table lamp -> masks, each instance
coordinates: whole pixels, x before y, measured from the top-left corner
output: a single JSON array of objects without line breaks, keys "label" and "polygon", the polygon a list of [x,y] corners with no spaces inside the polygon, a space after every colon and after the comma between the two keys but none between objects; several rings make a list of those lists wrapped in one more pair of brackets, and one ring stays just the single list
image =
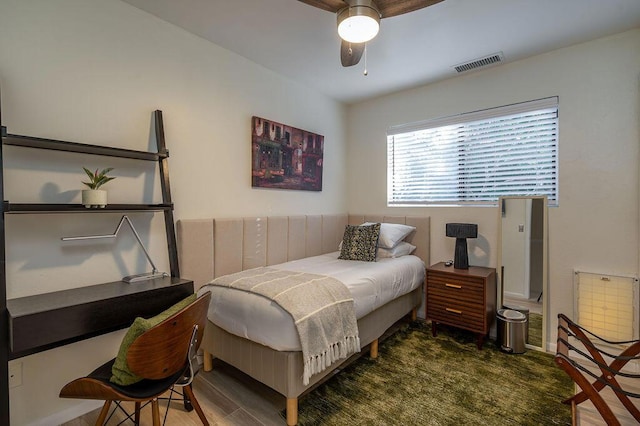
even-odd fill
[{"label": "table lamp", "polygon": [[446,223],[446,236],[456,238],[454,261],[454,268],[459,269],[469,269],[467,243],[466,238],[477,238],[477,224],[459,223]]}]

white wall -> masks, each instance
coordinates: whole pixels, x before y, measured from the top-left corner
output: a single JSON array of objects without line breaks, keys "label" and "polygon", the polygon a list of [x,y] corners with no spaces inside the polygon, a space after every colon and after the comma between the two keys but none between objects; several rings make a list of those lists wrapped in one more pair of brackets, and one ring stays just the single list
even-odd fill
[{"label": "white wall", "polygon": [[[117,0],[0,0],[0,86],[2,90],[2,123],[13,133],[142,150],[150,148],[151,112],[156,109],[163,110],[167,144],[170,151],[170,176],[176,219],[219,216],[342,213],[346,211],[345,108],[338,103],[206,41]],[[7,220],[7,289],[10,298],[115,280],[125,275],[146,271],[147,266],[130,234],[124,233],[115,244],[109,242],[87,246],[59,242],[62,236],[112,232],[119,218],[119,214],[87,215],[10,216]],[[159,183],[154,169],[133,161],[30,150],[6,147],[6,200],[28,202],[79,202],[81,166],[98,167],[115,166],[117,179],[107,185],[111,202],[159,202]],[[89,407],[81,401],[58,399],[58,392],[65,382],[88,372],[115,354],[122,332],[111,334],[13,361],[23,363],[24,385],[10,390],[12,424],[55,424],[76,416]],[[267,190],[252,189],[250,179],[251,158],[250,133],[253,114],[324,135],[325,139],[323,192]],[[161,270],[168,270],[162,215],[137,214],[131,216]]]},{"label": "white wall", "polygon": [[[531,210],[531,200],[525,200],[515,199],[513,200],[505,200],[507,214],[501,218],[502,234],[501,233],[502,253],[502,261],[501,265],[506,266],[501,272],[503,275],[502,280],[504,287],[503,291],[505,296],[514,296],[525,299],[529,299],[529,288],[528,275],[530,236],[530,220],[527,220]],[[518,231],[521,225],[526,231]]]},{"label": "white wall", "polygon": [[[342,105],[117,0],[0,0],[0,85],[2,89],[2,122],[10,132],[142,150],[149,146],[150,115],[155,108],[164,110],[166,139],[171,152],[170,175],[177,217],[358,212],[432,215],[432,262],[452,257],[454,241],[444,236],[444,223],[455,221],[479,223],[479,239],[469,240],[471,263],[495,267],[498,215],[496,208],[386,208],[386,130],[387,126],[555,95],[560,96],[560,207],[550,210],[550,281],[551,319],[559,312],[572,312],[572,269],[638,274],[638,177],[640,34],[637,30],[348,107],[349,129]],[[9,297],[105,281],[146,268],[131,240],[124,237],[117,247],[99,245],[83,251],[59,244],[60,236],[112,231],[117,214],[81,219],[56,215],[43,218],[11,217],[7,222]],[[25,385],[10,390],[12,424],[57,423],[88,407],[76,401],[57,399],[58,390],[67,381],[111,358],[122,334],[114,333],[22,359]],[[250,119],[253,114],[325,135],[325,166],[323,192],[256,190],[250,188]],[[103,161],[49,154],[24,154],[8,148],[7,199],[12,200],[77,202],[82,165],[101,166]],[[116,163],[118,179],[108,185],[113,202],[134,202],[142,190],[145,200],[157,197],[158,187],[149,176],[125,161]],[[160,218],[135,217],[161,270],[167,269]]]},{"label": "white wall", "polygon": [[454,240],[445,236],[445,222],[467,221],[479,224],[479,239],[469,240],[470,264],[496,267],[498,208],[386,208],[386,130],[389,126],[557,95],[559,99],[559,207],[549,209],[550,303],[549,342],[554,343],[558,312],[573,314],[572,274],[573,268],[603,273],[638,274],[638,194],[639,116],[640,30],[636,30],[559,50],[549,53],[354,105],[349,108],[348,153],[350,168],[348,211],[373,211],[389,213],[430,215],[432,219],[431,263],[452,258]]}]

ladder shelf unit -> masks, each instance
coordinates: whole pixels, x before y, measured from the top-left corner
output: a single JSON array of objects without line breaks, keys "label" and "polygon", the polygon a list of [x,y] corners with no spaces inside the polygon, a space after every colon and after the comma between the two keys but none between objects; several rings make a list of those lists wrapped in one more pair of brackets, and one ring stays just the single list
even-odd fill
[{"label": "ladder shelf unit", "polygon": [[[169,182],[168,165],[169,154],[165,144],[162,111],[156,110],[153,114],[157,152],[140,151],[19,135],[9,134],[5,126],[1,126],[0,163],[0,200],[3,200],[0,218],[0,337],[4,343],[0,345],[0,424],[9,424],[8,360],[14,359],[128,327],[135,317],[155,315],[193,292],[193,281],[180,279],[172,202]],[[7,300],[6,279],[5,214],[98,214],[115,212],[163,212],[170,270],[170,276],[133,284],[113,282]],[[80,204],[14,203],[4,200],[3,149],[5,145],[36,149],[50,150],[157,162],[163,202],[156,204],[108,204],[105,208],[89,209]]]}]

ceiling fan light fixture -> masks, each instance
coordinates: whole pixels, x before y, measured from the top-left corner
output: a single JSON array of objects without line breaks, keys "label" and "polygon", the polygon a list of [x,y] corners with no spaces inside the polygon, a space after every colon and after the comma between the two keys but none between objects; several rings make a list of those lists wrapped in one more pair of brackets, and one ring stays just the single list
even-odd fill
[{"label": "ceiling fan light fixture", "polygon": [[380,16],[379,12],[374,8],[370,6],[360,5],[346,7],[337,13],[338,32],[340,37],[347,42],[356,43],[361,43],[368,42],[376,36],[379,30]]}]

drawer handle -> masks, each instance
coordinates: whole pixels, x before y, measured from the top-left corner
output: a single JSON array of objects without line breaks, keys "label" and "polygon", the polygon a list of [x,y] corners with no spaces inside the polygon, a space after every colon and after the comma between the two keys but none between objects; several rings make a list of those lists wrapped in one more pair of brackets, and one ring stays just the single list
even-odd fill
[{"label": "drawer handle", "polygon": [[453,284],[447,283],[446,283],[445,286],[451,288],[461,289],[463,287],[460,285]]},{"label": "drawer handle", "polygon": [[450,308],[445,308],[446,311],[449,312],[457,314],[462,314],[462,311]]}]

